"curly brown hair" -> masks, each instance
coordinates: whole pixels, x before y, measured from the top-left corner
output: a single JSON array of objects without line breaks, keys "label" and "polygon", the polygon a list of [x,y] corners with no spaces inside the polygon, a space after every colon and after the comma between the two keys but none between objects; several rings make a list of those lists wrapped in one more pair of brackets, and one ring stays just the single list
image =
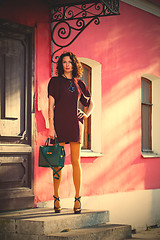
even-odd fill
[{"label": "curly brown hair", "polygon": [[72,73],[73,77],[81,77],[83,73],[83,69],[81,64],[77,57],[76,56],[76,55],[71,52],[64,52],[59,58],[58,63],[57,61],[56,73],[58,76],[62,76],[64,72],[62,63],[63,59],[65,56],[69,56],[72,61],[73,68],[73,72]]}]

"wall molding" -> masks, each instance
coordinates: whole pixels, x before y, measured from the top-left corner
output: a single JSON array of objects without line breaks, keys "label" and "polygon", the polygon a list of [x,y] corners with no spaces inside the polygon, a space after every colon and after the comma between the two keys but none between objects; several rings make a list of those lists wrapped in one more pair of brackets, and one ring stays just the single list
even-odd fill
[{"label": "wall molding", "polygon": [[131,0],[121,0],[121,1],[133,6],[145,11],[150,13],[156,16],[160,17],[160,6],[159,6],[156,4],[150,2],[146,0],[133,0],[135,1]]}]

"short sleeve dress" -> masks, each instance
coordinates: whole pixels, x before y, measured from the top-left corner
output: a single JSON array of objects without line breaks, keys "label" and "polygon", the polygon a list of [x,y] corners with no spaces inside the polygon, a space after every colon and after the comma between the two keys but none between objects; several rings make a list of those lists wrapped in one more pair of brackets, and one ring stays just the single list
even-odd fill
[{"label": "short sleeve dress", "polygon": [[[50,94],[52,96],[53,96],[55,100],[54,115],[54,125],[57,136],[59,142],[63,142],[67,143],[72,142],[77,142],[82,143],[83,129],[83,119],[79,119],[77,115],[78,109],[78,104],[79,100],[81,102],[83,106],[89,106],[91,97],[90,93],[86,85],[82,80],[78,79],[68,79],[62,76],[57,76],[59,77],[52,77],[49,82],[48,87],[48,98]],[[74,90],[72,93],[69,89],[71,84],[74,88]]]}]

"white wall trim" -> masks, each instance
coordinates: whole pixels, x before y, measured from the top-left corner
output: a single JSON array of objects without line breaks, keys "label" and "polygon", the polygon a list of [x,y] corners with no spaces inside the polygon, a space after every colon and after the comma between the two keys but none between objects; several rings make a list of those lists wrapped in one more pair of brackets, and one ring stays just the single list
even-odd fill
[{"label": "white wall trim", "polygon": [[133,6],[145,11],[157,16],[160,17],[160,6],[157,5],[150,2],[146,0],[121,0],[121,1]]}]

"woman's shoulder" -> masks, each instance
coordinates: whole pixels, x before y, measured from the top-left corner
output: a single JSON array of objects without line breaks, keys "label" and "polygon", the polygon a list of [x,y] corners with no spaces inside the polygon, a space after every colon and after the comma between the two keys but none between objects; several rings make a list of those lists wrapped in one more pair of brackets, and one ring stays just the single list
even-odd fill
[{"label": "woman's shoulder", "polygon": [[85,84],[83,80],[79,79],[76,78],[77,83],[80,85],[81,85]]},{"label": "woman's shoulder", "polygon": [[82,94],[88,97],[90,96],[90,92],[86,84],[83,80],[79,79],[77,79],[78,84],[81,90]]},{"label": "woman's shoulder", "polygon": [[55,81],[60,79],[62,77],[58,76],[54,76],[50,78],[50,81]]},{"label": "woman's shoulder", "polygon": [[58,76],[54,76],[50,78],[49,83],[54,83],[58,82],[61,78]]},{"label": "woman's shoulder", "polygon": [[60,83],[60,78],[58,77],[52,77],[49,82],[48,85],[48,97],[50,95],[54,97],[56,100],[58,98]]},{"label": "woman's shoulder", "polygon": [[77,82],[79,86],[83,89],[84,88],[86,88],[86,85],[84,81],[80,79],[77,79]]},{"label": "woman's shoulder", "polygon": [[78,78],[76,78],[76,80],[79,84],[80,83],[82,82],[83,84],[83,80],[82,80]]}]

